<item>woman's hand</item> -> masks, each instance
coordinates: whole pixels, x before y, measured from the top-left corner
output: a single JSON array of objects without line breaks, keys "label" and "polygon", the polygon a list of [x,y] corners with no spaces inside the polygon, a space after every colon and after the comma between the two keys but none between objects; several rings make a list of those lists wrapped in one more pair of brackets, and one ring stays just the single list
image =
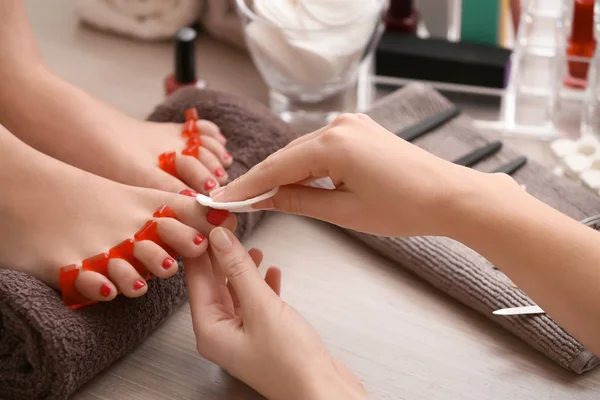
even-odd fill
[{"label": "woman's hand", "polygon": [[[490,179],[488,175],[455,165],[439,158],[399,138],[376,123],[366,115],[346,113],[324,128],[295,140],[283,149],[275,153],[247,173],[226,186],[211,193],[214,200],[221,201],[233,201],[247,199],[281,185],[280,190],[273,198],[257,204],[255,208],[270,209],[308,216],[360,231],[390,236],[421,235],[445,235],[445,228],[453,223],[453,209],[457,198],[464,199],[482,179]],[[306,182],[327,176],[331,178],[337,189],[331,190],[308,187]]]},{"label": "woman's hand", "polygon": [[198,350],[201,355],[214,362],[270,399],[362,399],[366,396],[361,384],[351,372],[328,354],[318,335],[305,319],[279,298],[281,274],[277,268],[268,268],[264,281],[256,267],[262,262],[262,253],[255,248],[247,252],[230,231],[217,227],[210,234],[210,254],[198,259],[186,260],[185,271]]}]

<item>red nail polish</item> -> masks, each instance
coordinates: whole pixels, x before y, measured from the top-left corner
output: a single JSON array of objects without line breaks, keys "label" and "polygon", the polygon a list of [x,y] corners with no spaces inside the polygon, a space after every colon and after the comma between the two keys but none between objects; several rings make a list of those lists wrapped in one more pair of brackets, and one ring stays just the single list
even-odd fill
[{"label": "red nail polish", "polygon": [[137,280],[134,284],[133,286],[134,290],[138,290],[142,288],[146,285],[146,282],[143,280]]},{"label": "red nail polish", "polygon": [[206,237],[200,233],[198,233],[194,238],[193,240],[194,244],[199,245],[205,241]]},{"label": "red nail polish", "polygon": [[[596,46],[596,40],[594,36],[594,12],[595,0],[575,0],[573,3],[574,10],[571,24],[572,28],[567,44],[567,55],[573,57],[591,58],[594,54]],[[587,87],[588,71],[590,65],[590,61],[568,61],[568,74],[564,82],[566,86],[577,89],[584,89]]]},{"label": "red nail polish", "polygon": [[220,210],[212,209],[207,212],[207,213],[206,217],[208,222],[213,225],[216,226],[220,226],[230,214],[230,212],[226,210]]},{"label": "red nail polish", "polygon": [[226,152],[225,154],[224,152],[223,159],[225,159],[226,160],[231,158],[232,157],[230,153]]},{"label": "red nail polish", "polygon": [[214,173],[216,177],[222,177],[226,175],[225,170],[221,168],[217,168]]},{"label": "red nail polish", "polygon": [[414,9],[413,0],[392,0],[387,14],[385,18],[386,29],[391,32],[399,32],[412,35],[416,34],[420,16],[418,11]]},{"label": "red nail polish", "polygon": [[207,192],[208,191],[216,187],[217,183],[214,180],[210,179],[205,183],[204,188]]},{"label": "red nail polish", "polygon": [[189,189],[185,189],[181,191],[180,190],[179,194],[191,197],[195,197],[199,194],[193,190]]},{"label": "red nail polish", "polygon": [[175,262],[174,258],[168,257],[162,262],[161,266],[166,270],[171,268]]},{"label": "red nail polish", "polygon": [[206,87],[206,82],[201,80],[196,80],[195,65],[195,58],[194,51],[195,47],[196,32],[192,28],[184,27],[177,31],[175,38],[175,73],[168,76],[165,80],[165,93],[168,95],[182,87],[189,86],[195,86],[202,89]]},{"label": "red nail polish", "polygon": [[111,291],[111,287],[107,284],[106,283],[102,285],[100,289],[100,295],[103,297],[107,297],[110,295]]}]

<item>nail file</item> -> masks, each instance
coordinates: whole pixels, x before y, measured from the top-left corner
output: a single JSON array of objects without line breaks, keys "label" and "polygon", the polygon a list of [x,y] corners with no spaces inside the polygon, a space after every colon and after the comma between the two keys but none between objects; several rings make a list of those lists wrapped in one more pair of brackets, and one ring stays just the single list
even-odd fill
[{"label": "nail file", "polygon": [[459,158],[452,163],[463,166],[470,167],[487,158],[493,155],[499,151],[502,147],[502,143],[498,141],[495,141],[479,148]]},{"label": "nail file", "polygon": [[226,202],[216,202],[208,196],[200,194],[196,196],[197,202],[204,206],[220,210],[226,210],[238,213],[251,212],[259,211],[252,208],[252,205],[272,197],[277,193],[279,187],[275,187],[275,188],[267,192],[253,198],[242,201]]},{"label": "nail file", "polygon": [[396,133],[397,136],[409,142],[411,142],[424,135],[434,130],[448,122],[460,114],[460,109],[455,107],[445,110],[427,118]]},{"label": "nail file", "polygon": [[527,163],[528,159],[524,156],[520,156],[505,164],[492,171],[492,173],[504,173],[508,175],[511,175],[516,172]]},{"label": "nail file", "polygon": [[508,316],[515,315],[538,314],[544,314],[545,312],[538,306],[527,306],[523,307],[519,307],[500,309],[493,312],[493,314],[497,315]]}]

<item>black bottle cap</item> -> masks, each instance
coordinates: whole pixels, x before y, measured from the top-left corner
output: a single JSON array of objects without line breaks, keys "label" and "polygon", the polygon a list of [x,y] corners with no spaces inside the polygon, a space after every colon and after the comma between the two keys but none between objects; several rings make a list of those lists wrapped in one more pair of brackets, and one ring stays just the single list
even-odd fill
[{"label": "black bottle cap", "polygon": [[175,37],[175,79],[177,83],[192,83],[196,80],[195,67],[195,58],[194,45],[197,35],[195,30],[185,26],[177,31]]},{"label": "black bottle cap", "polygon": [[414,7],[413,4],[413,0],[392,0],[389,9],[388,14],[392,17],[398,19],[408,18],[412,15]]}]

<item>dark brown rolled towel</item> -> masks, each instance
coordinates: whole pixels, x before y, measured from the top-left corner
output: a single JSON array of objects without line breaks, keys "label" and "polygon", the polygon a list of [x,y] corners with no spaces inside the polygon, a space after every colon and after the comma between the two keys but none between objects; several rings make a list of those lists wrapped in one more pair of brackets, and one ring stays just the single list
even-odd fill
[{"label": "dark brown rolled towel", "polygon": [[[132,350],[184,302],[187,296],[182,271],[168,280],[155,279],[149,282],[149,292],[141,298],[131,299],[120,296],[112,302],[99,304],[74,311],[63,305],[59,294],[37,279],[22,273],[0,269],[0,399],[47,400],[64,399],[104,369]],[[210,90],[182,89],[153,111],[150,119],[157,121],[183,121],[183,113],[187,107],[196,106],[201,116],[217,123],[228,140],[228,146],[234,157],[234,163],[228,172],[232,178],[239,176],[268,155],[286,144],[293,138],[293,133],[285,124],[273,116],[267,108],[253,101]],[[263,212],[241,215],[238,236],[248,234],[262,218]]]}]

